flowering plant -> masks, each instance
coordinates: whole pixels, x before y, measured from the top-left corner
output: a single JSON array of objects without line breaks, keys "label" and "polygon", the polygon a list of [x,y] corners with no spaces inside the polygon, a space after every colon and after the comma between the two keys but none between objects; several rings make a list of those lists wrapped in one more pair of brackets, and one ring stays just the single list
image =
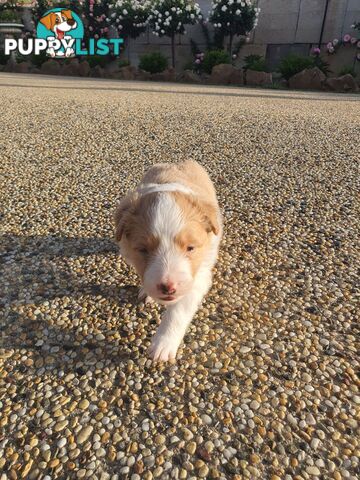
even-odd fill
[{"label": "flowering plant", "polygon": [[225,36],[229,36],[229,50],[232,54],[232,44],[234,35],[238,35],[247,36],[257,25],[260,9],[255,6],[251,0],[212,0],[212,5],[211,10],[209,13],[209,21]]},{"label": "flowering plant", "polygon": [[87,24],[88,29],[85,29],[85,35],[97,39],[101,37],[107,37],[108,33],[108,17],[111,0],[85,0],[83,8],[83,18]]},{"label": "flowering plant", "polygon": [[153,0],[151,7],[150,14],[148,18],[148,22],[154,34],[159,37],[166,36],[171,37],[172,55],[172,66],[175,67],[175,34],[186,34],[185,25],[198,23],[202,18],[201,11],[199,5],[189,0]]},{"label": "flowering plant", "polygon": [[[334,54],[338,50],[341,45],[348,46],[353,46],[360,50],[360,40],[357,36],[353,36],[349,34],[345,34],[341,40],[335,39],[327,43],[326,47],[329,54]],[[360,31],[360,22],[355,22],[351,27],[352,29]],[[357,52],[355,56],[355,62],[356,60],[360,61],[360,52]]]},{"label": "flowering plant", "polygon": [[150,7],[149,1],[141,2],[137,0],[117,0],[114,4],[110,6],[110,17],[109,21],[116,27],[122,37],[128,38],[126,37],[136,38],[146,30]]}]

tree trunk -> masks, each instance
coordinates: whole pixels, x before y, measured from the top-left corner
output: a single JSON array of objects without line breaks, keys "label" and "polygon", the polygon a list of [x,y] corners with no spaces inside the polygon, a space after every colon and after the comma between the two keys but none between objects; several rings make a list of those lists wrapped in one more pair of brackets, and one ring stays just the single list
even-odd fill
[{"label": "tree trunk", "polygon": [[233,38],[233,34],[234,33],[230,32],[229,37],[229,52],[232,57],[232,50]]},{"label": "tree trunk", "polygon": [[175,68],[175,35],[176,34],[172,33],[171,39],[171,43],[172,59],[172,67]]}]

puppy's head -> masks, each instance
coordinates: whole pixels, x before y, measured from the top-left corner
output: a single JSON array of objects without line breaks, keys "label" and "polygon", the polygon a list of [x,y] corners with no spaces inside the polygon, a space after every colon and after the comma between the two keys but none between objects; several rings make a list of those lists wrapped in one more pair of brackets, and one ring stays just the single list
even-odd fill
[{"label": "puppy's head", "polygon": [[41,18],[40,21],[47,29],[52,31],[56,34],[59,39],[63,38],[65,32],[69,31],[72,29],[76,28],[77,24],[75,20],[73,19],[71,10],[62,10],[58,12],[51,12],[47,15]]},{"label": "puppy's head", "polygon": [[194,278],[200,266],[205,260],[210,247],[213,234],[218,234],[219,226],[216,209],[213,205],[208,204],[188,195],[178,192],[154,193],[139,197],[135,194],[122,201],[115,214],[115,237],[120,244],[121,252],[126,260],[135,267],[143,282],[146,293],[159,302],[165,304],[174,303],[192,290]]}]

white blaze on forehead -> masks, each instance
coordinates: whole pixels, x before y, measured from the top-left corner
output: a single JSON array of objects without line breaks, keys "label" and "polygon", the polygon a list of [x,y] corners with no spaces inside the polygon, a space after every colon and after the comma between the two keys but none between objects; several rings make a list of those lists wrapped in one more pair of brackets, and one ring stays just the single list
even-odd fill
[{"label": "white blaze on forehead", "polygon": [[160,246],[171,246],[176,235],[181,231],[184,226],[184,222],[181,209],[172,195],[164,192],[157,195],[157,200],[153,208],[150,228],[155,237],[159,238]]},{"label": "white blaze on forehead", "polygon": [[185,293],[192,281],[191,268],[190,262],[182,252],[177,249],[175,242],[175,238],[185,225],[185,222],[182,211],[175,199],[169,192],[162,192],[157,194],[156,200],[150,212],[150,231],[159,241],[159,246],[152,257],[144,273],[144,287],[148,294],[154,298],[159,298],[159,291],[157,287],[160,283],[170,281],[176,285],[177,296]]}]

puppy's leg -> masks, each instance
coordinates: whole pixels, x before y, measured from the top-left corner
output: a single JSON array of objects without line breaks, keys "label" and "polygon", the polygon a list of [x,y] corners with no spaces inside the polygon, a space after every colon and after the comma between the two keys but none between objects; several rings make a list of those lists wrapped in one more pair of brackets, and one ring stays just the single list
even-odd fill
[{"label": "puppy's leg", "polygon": [[206,269],[198,274],[194,283],[192,291],[177,302],[176,304],[168,306],[162,318],[161,323],[156,333],[153,338],[149,351],[151,358],[156,361],[167,361],[176,357],[176,353],[189,325],[201,302],[211,285],[211,269]]}]

